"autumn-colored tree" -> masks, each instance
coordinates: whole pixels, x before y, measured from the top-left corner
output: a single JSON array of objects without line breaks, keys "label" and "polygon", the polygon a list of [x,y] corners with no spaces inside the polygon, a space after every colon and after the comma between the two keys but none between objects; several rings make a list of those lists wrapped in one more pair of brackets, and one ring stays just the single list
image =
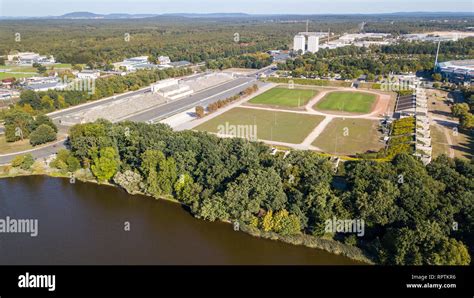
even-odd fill
[{"label": "autumn-colored tree", "polygon": [[261,225],[261,227],[264,231],[269,232],[267,231],[272,231],[274,223],[273,222],[273,211],[269,209],[263,218]]},{"label": "autumn-colored tree", "polygon": [[200,118],[204,117],[205,114],[204,109],[202,106],[196,106],[195,111],[196,114],[198,118]]}]

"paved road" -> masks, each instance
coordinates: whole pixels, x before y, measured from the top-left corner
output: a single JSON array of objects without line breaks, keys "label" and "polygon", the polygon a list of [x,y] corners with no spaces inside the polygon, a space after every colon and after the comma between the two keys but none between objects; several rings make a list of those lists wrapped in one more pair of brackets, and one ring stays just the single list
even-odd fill
[{"label": "paved road", "polygon": [[[50,117],[57,122],[60,118],[70,114],[89,109],[105,104],[124,99],[130,97],[149,92],[151,92],[151,87],[149,86],[139,90],[125,93],[125,94],[116,95],[108,98],[90,102],[69,108],[47,114]],[[207,73],[202,73],[194,75],[182,79],[185,81],[197,78],[198,77],[203,76]]]},{"label": "paved road", "polygon": [[[223,84],[194,94],[188,97],[167,103],[143,112],[132,115],[121,119],[121,121],[126,120],[141,122],[158,122],[158,121],[198,105],[207,106],[208,104],[234,95],[254,84],[263,85],[257,79],[257,75],[261,73],[269,74],[273,72],[269,66],[251,75],[238,78],[232,81]],[[74,113],[110,102],[150,91],[150,87],[148,87],[137,91],[124,94],[83,105],[78,106],[65,110],[54,112],[48,115],[53,119],[57,120],[69,114]],[[30,153],[36,158],[42,158],[50,155],[65,147],[64,140],[51,145],[31,150],[27,152],[23,152],[5,155],[0,155],[0,165],[9,163],[16,155],[21,155],[26,153]],[[200,74],[196,76],[201,76],[205,74]],[[196,75],[191,78],[194,79]]]},{"label": "paved road", "polygon": [[64,145],[65,139],[63,139],[56,142],[40,148],[28,150],[21,153],[14,153],[2,155],[0,155],[0,165],[2,165],[10,163],[13,158],[18,155],[21,155],[29,153],[30,154],[36,159],[39,158],[43,158],[53,154],[57,152],[59,149],[66,148],[65,143]]},{"label": "paved road", "polygon": [[219,86],[202,91],[185,98],[180,99],[157,107],[150,110],[127,117],[120,120],[129,120],[139,122],[156,122],[170,116],[198,105],[206,106],[210,103],[214,102],[220,99],[224,99],[236,94],[252,85],[257,83],[256,78],[243,77],[223,84]]}]

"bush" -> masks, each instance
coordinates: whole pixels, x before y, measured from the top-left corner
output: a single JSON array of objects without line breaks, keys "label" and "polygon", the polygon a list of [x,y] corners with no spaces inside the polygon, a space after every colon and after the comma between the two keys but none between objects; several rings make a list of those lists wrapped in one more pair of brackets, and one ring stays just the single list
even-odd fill
[{"label": "bush", "polygon": [[18,167],[24,170],[29,170],[33,164],[34,163],[34,159],[32,155],[30,154],[25,154],[27,155],[16,156],[12,161],[12,166],[14,167]]},{"label": "bush", "polygon": [[43,124],[50,126],[56,133],[58,132],[58,128],[57,127],[49,117],[45,115],[40,115],[36,117],[35,121],[32,122],[30,126],[30,131],[33,131]]},{"label": "bush", "polygon": [[62,149],[57,152],[56,158],[50,163],[50,166],[59,169],[63,171],[75,172],[77,170],[81,167],[80,163],[78,159],[72,155],[70,151],[66,149]]},{"label": "bush", "polygon": [[68,157],[66,161],[68,171],[70,172],[74,172],[80,168],[80,164],[79,160],[75,157],[71,155],[71,156]]},{"label": "bush", "polygon": [[18,156],[16,156],[12,161],[12,166],[15,167],[20,167],[23,162],[24,158],[24,156],[22,155]]},{"label": "bush", "polygon": [[204,115],[205,114],[204,109],[202,106],[196,106],[195,111],[198,118],[202,118]]},{"label": "bush", "polygon": [[56,133],[52,127],[46,124],[41,124],[39,127],[30,134],[30,144],[34,146],[46,143],[52,141],[56,140]]}]

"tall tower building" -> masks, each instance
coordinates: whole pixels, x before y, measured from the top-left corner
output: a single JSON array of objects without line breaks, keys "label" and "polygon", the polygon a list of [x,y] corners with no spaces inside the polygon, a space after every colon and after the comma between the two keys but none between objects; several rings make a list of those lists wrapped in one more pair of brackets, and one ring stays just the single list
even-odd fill
[{"label": "tall tower building", "polygon": [[310,35],[308,39],[308,51],[312,53],[315,53],[319,51],[319,37],[314,35]]},{"label": "tall tower building", "polygon": [[300,50],[303,52],[301,53],[305,53],[306,36],[299,34],[294,37],[294,43],[293,48],[295,52],[298,52]]}]

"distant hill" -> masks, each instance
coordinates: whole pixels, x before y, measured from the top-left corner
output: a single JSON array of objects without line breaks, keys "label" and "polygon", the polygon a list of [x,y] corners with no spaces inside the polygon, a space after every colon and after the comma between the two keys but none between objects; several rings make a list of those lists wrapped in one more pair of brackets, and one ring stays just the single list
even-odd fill
[{"label": "distant hill", "polygon": [[165,13],[164,16],[177,16],[181,17],[198,18],[217,18],[236,17],[245,17],[252,16],[252,15],[244,13]]},{"label": "distant hill", "polygon": [[61,16],[55,17],[53,18],[60,19],[123,19],[144,18],[158,16],[158,14],[129,14],[123,13],[101,14],[97,14],[89,12],[71,12],[73,13],[68,13]]},{"label": "distant hill", "polygon": [[246,18],[250,17],[257,18],[278,16],[279,17],[290,17],[302,18],[314,16],[366,16],[389,17],[424,17],[422,18],[432,17],[436,18],[443,17],[470,17],[474,16],[474,12],[467,11],[469,12],[399,12],[391,13],[351,14],[347,13],[335,14],[291,14],[287,15],[283,14],[264,14],[228,13],[176,13],[154,14],[132,14],[122,13],[100,14],[89,12],[73,12],[58,16],[25,17],[25,16],[14,17],[6,16],[0,16],[0,19],[6,20],[21,19],[135,19],[155,17],[160,17],[171,18],[169,17],[184,18]]},{"label": "distant hill", "polygon": [[71,12],[73,13],[68,13],[58,17],[58,18],[67,19],[89,19],[104,18],[104,15],[92,13],[90,12]]},{"label": "distant hill", "polygon": [[244,13],[176,13],[154,14],[129,14],[123,13],[101,14],[97,14],[89,12],[72,12],[58,17],[56,18],[65,19],[121,19],[140,18],[144,18],[160,16],[171,16],[193,18],[221,18],[242,17],[251,16]]}]

